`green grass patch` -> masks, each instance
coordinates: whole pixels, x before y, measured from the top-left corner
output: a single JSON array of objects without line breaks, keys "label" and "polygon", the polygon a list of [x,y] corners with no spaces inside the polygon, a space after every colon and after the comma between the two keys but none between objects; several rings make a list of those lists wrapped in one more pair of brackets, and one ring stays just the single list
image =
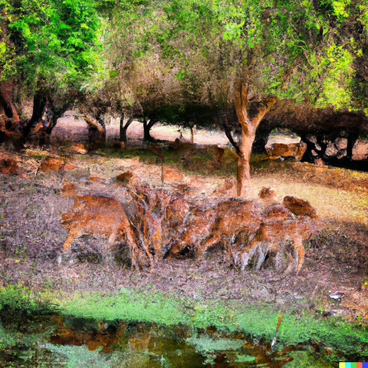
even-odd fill
[{"label": "green grass patch", "polygon": [[[238,302],[204,301],[200,298],[195,299],[178,295],[169,295],[153,290],[138,291],[122,289],[118,294],[103,297],[101,293],[91,293],[82,297],[76,293],[72,299],[63,301],[64,313],[82,317],[109,320],[119,319],[129,321],[155,322],[157,324],[172,325],[183,324],[195,328],[203,328],[212,325],[221,330],[230,331],[240,330],[247,334],[259,336],[271,341],[275,332],[279,312],[268,307],[262,306],[258,307],[245,305]],[[367,328],[346,323],[340,319],[334,318],[326,320],[306,312],[296,313],[288,312],[284,314],[278,334],[279,343],[287,345],[306,344],[311,343],[329,347],[330,351],[329,359],[336,361],[342,356],[348,357],[355,356],[368,356],[368,333]]]}]

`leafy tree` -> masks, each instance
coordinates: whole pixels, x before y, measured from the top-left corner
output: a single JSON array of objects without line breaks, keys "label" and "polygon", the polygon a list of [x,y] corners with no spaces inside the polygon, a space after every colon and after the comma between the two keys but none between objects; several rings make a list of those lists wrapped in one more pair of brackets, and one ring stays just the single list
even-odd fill
[{"label": "leafy tree", "polygon": [[[306,103],[319,107],[332,105],[336,108],[351,108],[353,104],[350,86],[354,75],[354,60],[359,55],[349,34],[344,31],[345,24],[366,9],[365,0],[318,0],[314,1],[228,0],[168,0],[161,2],[134,2],[120,1],[120,18],[126,25],[125,29],[134,30],[135,40],[135,53],[141,57],[155,51],[167,65],[178,70],[176,75],[182,85],[194,75],[200,76],[198,88],[203,99],[218,110],[231,111],[234,105],[238,121],[242,128],[241,138],[237,145],[233,139],[238,155],[238,195],[245,196],[250,183],[249,158],[257,127],[262,119],[278,98]],[[127,17],[127,11],[135,13],[132,17]],[[367,30],[363,27],[364,36]]]},{"label": "leafy tree", "polygon": [[95,6],[97,2],[90,0],[11,0],[0,0],[1,25],[0,30],[0,74],[3,85],[13,85],[13,92],[6,95],[2,94],[1,102],[5,106],[6,118],[14,118],[15,105],[12,100],[16,88],[20,100],[29,94],[33,95],[33,112],[31,118],[18,122],[22,123],[23,135],[27,135],[34,124],[41,120],[45,110],[49,110],[51,116],[49,120],[49,134],[59,118],[75,97],[81,86],[92,71],[99,57],[99,29],[100,19]]}]

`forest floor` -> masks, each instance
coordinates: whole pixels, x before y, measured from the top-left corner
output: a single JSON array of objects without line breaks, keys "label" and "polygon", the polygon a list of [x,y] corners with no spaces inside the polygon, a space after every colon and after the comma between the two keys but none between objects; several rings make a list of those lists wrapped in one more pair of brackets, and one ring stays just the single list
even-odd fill
[{"label": "forest floor", "polygon": [[[293,274],[280,278],[271,261],[266,263],[259,271],[249,268],[244,272],[232,267],[224,253],[210,252],[206,260],[189,259],[164,261],[157,269],[134,271],[122,265],[110,263],[90,255],[81,255],[72,262],[59,264],[59,260],[68,231],[61,223],[61,214],[71,210],[74,200],[63,195],[63,185],[67,182],[75,185],[78,196],[89,193],[112,196],[124,204],[130,200],[127,190],[115,177],[122,173],[131,170],[134,181],[159,187],[161,183],[161,167],[155,154],[140,143],[141,126],[137,123],[128,129],[128,141],[133,144],[124,151],[113,147],[113,136],[117,134],[117,127],[108,127],[108,147],[83,155],[72,150],[72,143],[84,143],[88,137],[84,123],[70,117],[55,128],[52,139],[53,151],[42,150],[32,145],[19,154],[1,149],[2,159],[15,159],[18,167],[9,175],[0,175],[0,286],[22,288],[26,287],[34,293],[41,293],[71,312],[103,318],[98,312],[98,307],[89,308],[81,302],[89,295],[98,295],[98,299],[110,298],[122,291],[133,290],[137,298],[144,294],[148,301],[155,294],[170,297],[174,295],[185,300],[185,316],[201,325],[221,323],[221,317],[208,311],[218,303],[237,312],[246,307],[263,309],[270,308],[277,313],[290,314],[299,320],[307,314],[320,320],[327,321],[336,317],[368,331],[368,173],[289,161],[271,161],[264,155],[252,155],[252,191],[254,198],[263,186],[275,189],[279,202],[288,194],[309,201],[317,211],[321,227],[320,232],[305,243],[306,255],[304,266],[299,275]],[[165,149],[165,189],[180,191],[199,202],[229,198],[235,195],[236,159],[230,148],[226,147],[222,163],[212,161],[214,145],[226,146],[227,140],[221,132],[198,131],[195,136],[196,147],[189,156],[183,150]],[[83,247],[84,242],[97,253],[106,246],[107,239],[97,235],[84,235],[76,242]],[[47,156],[59,157],[69,165],[56,171],[42,172],[40,166]],[[171,141],[181,135],[177,128],[159,126],[151,133],[156,138]],[[328,295],[337,291],[344,293],[341,301],[332,300]],[[276,322],[272,320],[269,332],[263,324],[264,331],[251,331],[258,334],[274,332]],[[287,330],[282,330],[279,337],[287,336]],[[159,320],[159,316],[152,316],[150,320]]]}]

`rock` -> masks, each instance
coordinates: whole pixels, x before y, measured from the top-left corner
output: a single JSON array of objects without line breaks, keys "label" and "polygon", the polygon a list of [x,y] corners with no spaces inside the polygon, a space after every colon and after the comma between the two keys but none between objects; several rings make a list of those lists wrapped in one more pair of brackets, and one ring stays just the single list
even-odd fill
[{"label": "rock", "polygon": [[289,157],[293,157],[298,161],[302,158],[307,148],[307,145],[303,142],[299,142],[301,143],[292,143],[288,144],[280,143],[274,143],[269,146],[266,146],[266,152],[270,159],[275,159]]},{"label": "rock", "polygon": [[341,301],[341,298],[345,295],[344,293],[340,291],[336,291],[336,292],[329,294],[329,298],[337,301]]},{"label": "rock", "polygon": [[300,199],[290,196],[286,196],[283,200],[283,205],[288,209],[294,214],[298,216],[308,216],[312,218],[317,218],[316,211],[309,203],[310,202]]},{"label": "rock", "polygon": [[314,161],[314,165],[318,166],[319,167],[323,167],[324,165],[324,164],[321,158],[315,158]]},{"label": "rock", "polygon": [[77,168],[78,167],[68,162],[64,165],[63,170],[68,171],[73,170]]},{"label": "rock", "polygon": [[262,187],[262,188],[258,195],[260,199],[261,199],[267,204],[275,203],[276,201],[276,194],[275,190],[266,187]]},{"label": "rock", "polygon": [[131,171],[127,171],[122,173],[117,176],[116,175],[116,180],[122,183],[128,183],[131,178],[133,177],[133,173]]},{"label": "rock", "polygon": [[107,185],[108,183],[108,179],[105,177],[100,176],[95,174],[91,174],[88,179],[88,184],[93,183],[99,183]]},{"label": "rock", "polygon": [[71,183],[72,182],[65,181],[63,184],[63,189],[59,192],[63,195],[69,198],[73,198],[75,196],[77,187],[76,186],[75,184]]},{"label": "rock", "polygon": [[221,185],[212,193],[214,194],[221,198],[231,197],[235,197],[236,195],[236,180],[232,178],[227,178],[222,185]]}]

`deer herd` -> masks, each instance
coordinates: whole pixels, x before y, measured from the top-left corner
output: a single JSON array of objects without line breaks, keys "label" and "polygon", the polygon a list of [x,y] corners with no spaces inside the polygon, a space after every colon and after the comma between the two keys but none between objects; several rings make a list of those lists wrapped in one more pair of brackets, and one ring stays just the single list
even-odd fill
[{"label": "deer herd", "polygon": [[305,251],[303,241],[308,239],[319,230],[315,210],[308,202],[294,197],[284,197],[282,203],[276,202],[276,193],[268,188],[262,188],[257,199],[249,200],[235,198],[226,200],[201,202],[164,188],[153,188],[147,185],[138,184],[125,186],[130,198],[125,204],[115,198],[104,195],[76,195],[72,184],[66,183],[63,191],[64,195],[74,198],[74,206],[70,211],[62,215],[62,222],[70,231],[63,246],[65,250],[70,247],[76,239],[86,234],[98,234],[105,237],[110,248],[117,243],[128,247],[133,268],[154,267],[165,260],[193,257],[201,258],[212,250],[218,251],[219,245],[222,253],[229,256],[233,265],[244,271],[247,266],[253,264],[256,269],[260,268],[267,258],[273,258],[277,271],[285,270],[287,274],[294,271],[298,274],[303,266]]}]

